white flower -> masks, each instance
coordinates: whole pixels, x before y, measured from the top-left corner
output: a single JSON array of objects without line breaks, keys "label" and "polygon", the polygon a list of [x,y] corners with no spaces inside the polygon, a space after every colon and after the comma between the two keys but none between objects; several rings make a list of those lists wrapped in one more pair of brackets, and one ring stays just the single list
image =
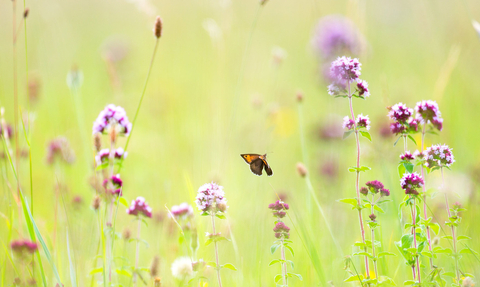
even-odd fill
[{"label": "white flower", "polygon": [[183,280],[193,275],[193,271],[192,262],[190,258],[188,257],[180,257],[176,259],[175,260],[171,266],[172,275],[176,278],[182,280]]}]

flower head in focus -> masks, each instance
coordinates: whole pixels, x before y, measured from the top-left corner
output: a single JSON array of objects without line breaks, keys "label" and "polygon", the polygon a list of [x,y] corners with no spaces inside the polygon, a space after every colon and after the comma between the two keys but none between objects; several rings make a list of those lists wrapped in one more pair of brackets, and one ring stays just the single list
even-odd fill
[{"label": "flower head in focus", "polygon": [[425,166],[430,168],[439,167],[450,167],[455,161],[452,151],[447,145],[433,145],[425,150],[423,153],[424,158],[426,161]]},{"label": "flower head in focus", "polygon": [[104,133],[108,131],[113,126],[117,129],[119,134],[127,136],[129,135],[132,128],[132,124],[129,121],[125,111],[122,107],[111,104],[108,105],[101,111],[93,125],[92,134],[99,133]]},{"label": "flower head in focus", "polygon": [[223,187],[213,182],[209,183],[203,185],[198,189],[196,199],[195,201],[199,210],[205,212],[211,211],[214,212],[220,211],[225,212],[228,207],[226,204],[227,202],[224,191],[223,192]]},{"label": "flower head in focus", "polygon": [[424,184],[424,180],[423,179],[420,175],[415,172],[416,173],[405,173],[401,179],[400,182],[401,184],[401,188],[404,189],[406,194],[413,195],[417,195],[419,194],[417,190],[417,189],[421,188]]},{"label": "flower head in focus", "polygon": [[438,107],[438,104],[434,101],[429,100],[423,101],[417,103],[415,110],[417,114],[417,118],[421,124],[426,124],[431,123],[434,127],[440,131],[443,129],[443,118],[441,117],[441,113]]}]

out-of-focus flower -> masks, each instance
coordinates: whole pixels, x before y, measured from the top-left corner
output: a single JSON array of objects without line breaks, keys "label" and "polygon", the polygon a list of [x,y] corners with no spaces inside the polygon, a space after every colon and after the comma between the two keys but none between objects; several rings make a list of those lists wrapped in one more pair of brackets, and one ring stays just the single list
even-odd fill
[{"label": "out-of-focus flower", "polygon": [[414,173],[405,173],[401,179],[400,181],[401,185],[401,188],[404,189],[406,194],[417,195],[419,194],[417,190],[417,189],[422,187],[424,185],[424,181],[422,177],[418,174],[416,172]]},{"label": "out-of-focus flower", "polygon": [[361,49],[361,34],[352,22],[346,17],[338,15],[329,15],[320,19],[316,26],[312,40],[312,44],[319,56],[325,59],[331,59],[342,54],[351,54],[356,55],[360,53]]},{"label": "out-of-focus flower", "polygon": [[27,240],[14,240],[16,241],[12,241],[10,245],[12,250],[16,253],[20,255],[21,255],[26,252],[30,253],[34,253],[38,248],[38,245],[34,242]]},{"label": "out-of-focus flower", "polygon": [[361,64],[357,58],[352,59],[349,57],[342,56],[337,58],[336,60],[331,63],[330,72],[333,79],[336,79],[342,83],[352,82],[357,80],[361,74]]},{"label": "out-of-focus flower", "polygon": [[48,144],[47,151],[47,155],[46,159],[48,164],[53,164],[56,159],[69,164],[73,163],[75,159],[74,153],[70,146],[69,141],[64,137],[58,137],[53,140]]},{"label": "out-of-focus flower", "polygon": [[118,132],[123,135],[128,136],[132,128],[132,125],[129,121],[125,111],[122,107],[111,104],[105,107],[100,113],[93,125],[93,134],[98,133],[103,133],[107,131],[112,125],[119,129]]},{"label": "out-of-focus flower", "polygon": [[407,107],[404,103],[398,103],[391,107],[389,112],[388,115],[392,120],[398,122],[403,123],[407,122],[407,121],[413,114],[413,109]]},{"label": "out-of-focus flower", "polygon": [[346,85],[341,82],[337,81],[335,81],[329,85],[327,89],[328,94],[333,96],[344,95],[347,93],[346,86]]},{"label": "out-of-focus flower", "polygon": [[455,161],[452,151],[447,145],[433,145],[425,150],[423,153],[424,159],[426,159],[425,166],[430,168],[439,167],[444,167],[442,166],[450,167]]},{"label": "out-of-focus flower", "polygon": [[4,130],[3,125],[0,124],[0,135],[5,137],[6,138],[12,138],[13,134],[13,129],[11,125],[9,124],[5,124],[6,128]]},{"label": "out-of-focus flower", "polygon": [[376,194],[376,193],[380,192],[380,190],[384,188],[384,184],[377,180],[373,180],[375,181],[370,181],[366,183],[366,185],[372,193]]},{"label": "out-of-focus flower", "polygon": [[406,151],[406,152],[400,155],[400,159],[403,161],[411,161],[415,159],[415,156],[413,155],[408,151]]},{"label": "out-of-focus flower", "polygon": [[152,278],[158,275],[158,271],[160,262],[159,261],[159,257],[157,256],[155,256],[152,261],[152,263],[150,269],[150,275]]},{"label": "out-of-focus flower", "polygon": [[343,120],[342,128],[343,127],[345,129],[349,130],[353,129],[355,124],[354,120],[350,118],[347,116],[345,116]]},{"label": "out-of-focus flower", "polygon": [[296,166],[297,172],[301,177],[305,177],[308,173],[308,170],[304,164],[299,162]]},{"label": "out-of-focus flower", "polygon": [[[193,207],[187,203],[185,202],[178,205],[172,206],[171,210],[171,214],[177,219],[185,219],[191,217],[193,217]],[[169,216],[170,217],[171,217],[170,213]]]},{"label": "out-of-focus flower", "polygon": [[193,274],[193,268],[191,259],[188,257],[180,257],[176,259],[175,260],[171,266],[172,275],[176,278],[180,280],[183,280],[192,276]]},{"label": "out-of-focus flower", "polygon": [[97,197],[96,195],[92,201],[92,204],[91,205],[93,209],[93,210],[97,211],[99,209],[101,201],[100,197],[97,194]]},{"label": "out-of-focus flower", "polygon": [[332,118],[334,119],[328,120],[324,123],[322,125],[319,129],[318,133],[320,137],[320,139],[324,140],[328,140],[341,139],[343,134],[343,131],[342,126],[338,118],[336,117]]},{"label": "out-of-focus flower", "polygon": [[124,230],[122,234],[123,239],[127,241],[131,238],[131,231],[127,228],[125,229]]},{"label": "out-of-focus flower", "polygon": [[[107,192],[108,192],[113,195],[118,196],[122,196],[122,190],[123,182],[120,178],[120,174],[116,174],[118,175],[113,175],[109,178],[111,179],[105,179],[103,182],[103,186]],[[111,184],[113,188],[112,190],[109,186],[109,184]]]},{"label": "out-of-focus flower", "polygon": [[372,221],[376,221],[374,220],[378,217],[374,214],[370,214],[372,215],[369,215],[369,217],[371,220]]},{"label": "out-of-focus flower", "polygon": [[408,131],[413,132],[417,132],[418,130],[418,128],[419,120],[415,118],[410,118],[408,121]]},{"label": "out-of-focus flower", "polygon": [[394,122],[396,123],[391,123],[390,128],[391,132],[396,135],[404,133],[406,131],[406,127],[402,124],[398,122]]},{"label": "out-of-focus flower", "polygon": [[273,62],[275,65],[276,66],[280,66],[286,58],[288,55],[288,53],[282,48],[278,46],[276,46],[272,48],[272,56]]},{"label": "out-of-focus flower", "polygon": [[224,204],[226,208],[225,207],[225,212],[228,206],[226,206],[227,200],[226,200],[224,191],[222,186],[215,184],[217,183],[211,182],[213,183],[208,183],[203,185],[198,189],[196,199],[196,203],[199,210],[204,212],[211,211],[215,212],[220,211],[218,208],[219,205]]},{"label": "out-of-focus flower", "polygon": [[279,239],[282,238],[288,239],[289,237],[289,233],[290,229],[285,223],[280,221],[279,223],[278,221],[273,229],[273,230],[275,234],[275,237]]},{"label": "out-of-focus flower", "polygon": [[443,120],[441,117],[441,113],[438,107],[438,104],[434,101],[429,100],[425,101],[422,101],[417,103],[415,110],[417,114],[417,119],[419,119],[421,124],[426,124],[431,123],[434,127],[440,131],[442,130],[443,126]]},{"label": "out-of-focus flower", "polygon": [[367,196],[369,191],[369,189],[367,187],[363,186],[362,186],[359,191],[361,194]]},{"label": "out-of-focus flower", "polygon": [[137,197],[136,200],[133,200],[130,207],[126,210],[127,214],[133,215],[138,216],[136,215],[142,214],[147,217],[151,218],[152,216],[152,210],[150,206],[146,203],[144,198],[142,197]]},{"label": "out-of-focus flower", "polygon": [[153,30],[154,34],[157,39],[161,37],[162,33],[162,21],[160,17],[161,16],[157,16],[154,26]]},{"label": "out-of-focus flower", "polygon": [[[471,277],[465,277],[462,281],[462,285],[460,286],[465,287],[471,287],[475,286],[475,283]],[[480,35],[480,32],[479,33]]]},{"label": "out-of-focus flower", "polygon": [[364,116],[362,115],[364,114],[359,114],[357,117],[356,123],[357,127],[361,128],[362,127],[369,131],[370,128],[370,122],[369,117],[368,115]]},{"label": "out-of-focus flower", "polygon": [[[110,151],[109,149],[103,149],[99,151],[95,157],[96,164],[98,165],[98,166],[106,163],[109,161]],[[123,148],[119,147],[114,152],[114,159],[117,160],[122,160],[126,158],[128,154],[128,152],[124,152]]]},{"label": "out-of-focus flower", "polygon": [[289,208],[289,205],[280,200],[277,200],[277,201],[273,203],[268,206],[273,212],[273,216],[278,218],[280,219],[285,217],[286,216],[286,212]]},{"label": "out-of-focus flower", "polygon": [[40,87],[41,85],[39,77],[35,75],[31,75],[29,76],[28,87],[28,95],[30,102],[35,103],[38,101],[40,92]]}]

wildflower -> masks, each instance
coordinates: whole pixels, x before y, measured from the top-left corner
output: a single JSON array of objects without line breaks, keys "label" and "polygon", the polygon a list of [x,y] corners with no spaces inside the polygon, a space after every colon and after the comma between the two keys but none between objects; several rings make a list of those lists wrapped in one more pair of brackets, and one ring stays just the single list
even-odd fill
[{"label": "wildflower", "polygon": [[16,253],[20,255],[24,253],[24,252],[33,253],[38,249],[38,245],[34,242],[27,240],[17,240],[11,242],[11,249]]},{"label": "wildflower", "polygon": [[335,79],[338,79],[340,82],[345,83],[353,81],[358,79],[361,74],[360,69],[361,71],[361,63],[356,58],[352,59],[349,57],[342,56],[337,58],[336,60],[331,63],[330,72],[331,76]]},{"label": "wildflower", "polygon": [[359,191],[360,193],[366,196],[366,194],[367,196],[369,191],[367,187],[361,187]]},{"label": "wildflower", "polygon": [[271,204],[269,204],[268,208],[273,210],[274,211],[287,210],[289,209],[289,205],[280,200],[277,200],[277,201]]},{"label": "wildflower", "polygon": [[388,115],[392,120],[401,123],[405,123],[412,117],[413,113],[413,109],[407,107],[404,103],[398,103],[391,107],[389,112]]},{"label": "wildflower", "polygon": [[472,278],[470,277],[465,277],[462,281],[462,287],[473,287],[475,284]]},{"label": "wildflower", "polygon": [[354,128],[355,123],[353,119],[351,119],[347,116],[345,116],[343,120],[342,128],[343,127],[345,129],[350,130]]},{"label": "wildflower", "polygon": [[[9,124],[1,125],[0,123],[0,136],[4,136],[6,138],[12,138],[13,134],[13,129],[11,125]],[[3,127],[4,125],[5,127],[5,128]]]},{"label": "wildflower", "polygon": [[[103,149],[99,151],[95,157],[96,164],[98,165],[98,166],[106,163],[109,161],[110,151],[109,149]],[[114,153],[114,159],[117,160],[121,160],[126,158],[128,154],[128,152],[124,152],[123,148],[120,147],[116,149]]]},{"label": "wildflower", "polygon": [[53,164],[56,158],[66,163],[71,164],[75,159],[74,153],[72,149],[71,150],[70,145],[68,141],[65,137],[57,137],[56,139],[52,140],[49,144],[47,148],[47,163],[51,165],[52,164]]},{"label": "wildflower", "polygon": [[418,131],[419,119],[415,118],[410,118],[408,121],[408,131],[411,132],[416,132]]},{"label": "wildflower", "polygon": [[100,113],[93,125],[93,134],[98,133],[103,133],[107,130],[114,126],[114,127],[119,129],[118,132],[123,135],[128,136],[132,128],[132,124],[129,121],[125,111],[122,107],[111,104],[105,107]]},{"label": "wildflower", "polygon": [[[116,175],[112,175],[110,179],[105,179],[103,182],[103,187],[109,192],[113,195],[122,196],[122,190],[123,182],[120,178],[120,175],[118,174]],[[113,189],[109,189],[108,186],[109,183],[111,183],[113,187]]]},{"label": "wildflower", "polygon": [[457,203],[456,201],[453,205],[454,209],[458,209],[462,208],[462,204],[457,201]]},{"label": "wildflower", "polygon": [[374,214],[370,214],[372,215],[369,215],[369,217],[371,220],[372,221],[376,221],[374,220],[378,217]]},{"label": "wildflower", "polygon": [[340,95],[344,95],[347,93],[346,89],[346,85],[338,81],[334,81],[333,83],[328,86],[327,90],[329,95],[335,96]]},{"label": "wildflower", "polygon": [[360,33],[353,23],[348,18],[337,15],[330,15],[321,18],[316,26],[312,40],[312,46],[316,49],[317,53],[325,59],[331,59],[342,53],[351,54],[358,54],[361,49],[361,37]]},{"label": "wildflower", "polygon": [[394,122],[396,123],[391,123],[390,128],[391,132],[396,135],[404,133],[406,131],[406,127],[402,124],[398,122]]},{"label": "wildflower", "polygon": [[176,278],[180,280],[183,280],[193,275],[193,271],[192,262],[190,258],[188,257],[180,257],[176,259],[175,260],[171,266],[172,275]]},{"label": "wildflower", "polygon": [[194,271],[200,271],[207,266],[205,261],[203,259],[199,259],[199,260],[192,263],[193,272]]},{"label": "wildflower", "polygon": [[281,237],[289,239],[289,233],[290,229],[289,227],[285,225],[285,223],[280,221],[279,223],[278,221],[273,229],[273,230],[275,233],[275,237],[280,239]]},{"label": "wildflower", "polygon": [[384,184],[377,180],[373,180],[375,181],[370,181],[366,183],[366,185],[369,189],[369,191],[375,194],[379,192],[380,192],[380,190],[384,188]]},{"label": "wildflower", "polygon": [[390,195],[390,191],[387,189],[384,188],[380,189],[380,192],[382,196],[388,196]]},{"label": "wildflower", "polygon": [[426,161],[425,166],[430,168],[439,167],[444,167],[442,166],[450,167],[455,161],[452,151],[447,145],[433,145],[423,152],[424,158]]},{"label": "wildflower", "polygon": [[358,96],[363,97],[361,98],[366,98],[370,96],[370,93],[368,88],[368,84],[366,81],[359,79],[357,79],[357,84]]},{"label": "wildflower", "polygon": [[369,130],[370,128],[370,121],[368,115],[364,116],[361,114],[357,116],[357,118],[356,123],[357,127],[361,128],[362,127],[367,129],[365,130]]},{"label": "wildflower", "polygon": [[124,229],[124,230],[122,234],[123,239],[126,241],[128,241],[131,237],[131,231],[128,228]]},{"label": "wildflower", "polygon": [[415,108],[416,114],[417,112],[417,117],[420,121],[421,124],[425,124],[432,123],[432,125],[440,131],[442,130],[443,126],[443,120],[441,117],[441,113],[438,107],[438,105],[435,101],[427,100],[429,101],[424,101],[418,102]]},{"label": "wildflower", "polygon": [[305,177],[308,173],[308,171],[305,165],[304,164],[299,162],[296,167],[297,169],[298,174],[302,177]]},{"label": "wildflower", "polygon": [[420,175],[415,172],[416,173],[405,173],[400,181],[401,185],[401,188],[404,189],[406,194],[417,195],[418,195],[418,191],[416,189],[421,187],[424,185],[424,181]]},{"label": "wildflower", "polygon": [[136,200],[133,200],[130,207],[126,210],[127,214],[133,215],[137,216],[140,213],[147,217],[151,218],[152,216],[152,210],[145,201],[146,200],[142,197],[137,197]]},{"label": "wildflower", "polygon": [[225,204],[225,206],[221,205],[225,212],[228,207],[226,204],[227,200],[225,199],[224,194],[223,187],[216,184],[217,183],[211,182],[213,183],[208,183],[203,185],[198,189],[196,199],[196,203],[199,210],[204,212],[211,211],[221,211],[217,208],[222,204]]},{"label": "wildflower", "polygon": [[97,196],[95,196],[92,202],[92,205],[91,205],[93,209],[93,210],[97,211],[99,209],[100,205],[100,198],[97,194]]},{"label": "wildflower", "polygon": [[303,92],[299,91],[296,93],[296,96],[297,102],[302,102],[304,98],[304,96]]},{"label": "wildflower", "polygon": [[[172,206],[171,211],[171,215],[172,213],[175,218],[184,218],[193,217],[193,210],[192,206],[185,202],[179,205]],[[170,213],[169,216],[170,217],[171,217]]]},{"label": "wildflower", "polygon": [[400,155],[400,159],[403,161],[411,161],[415,159],[415,156],[413,155],[408,151],[406,151],[406,152]]}]

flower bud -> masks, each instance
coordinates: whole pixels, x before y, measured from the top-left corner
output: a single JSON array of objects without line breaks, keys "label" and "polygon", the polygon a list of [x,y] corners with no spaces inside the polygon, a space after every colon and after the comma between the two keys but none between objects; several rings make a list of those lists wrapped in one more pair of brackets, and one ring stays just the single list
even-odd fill
[{"label": "flower bud", "polygon": [[308,174],[308,170],[307,169],[303,163],[299,162],[296,167],[297,169],[298,174],[302,177],[304,177]]},{"label": "flower bud", "polygon": [[159,257],[157,256],[156,255],[153,259],[150,270],[150,273],[151,277],[154,277],[158,275],[159,261]]},{"label": "flower bud", "polygon": [[97,194],[97,196],[95,196],[92,202],[92,207],[96,212],[99,209],[100,205],[100,198]]},{"label": "flower bud", "polygon": [[159,39],[161,37],[162,31],[162,21],[160,17],[161,16],[157,16],[154,27],[154,34],[157,39]]},{"label": "flower bud", "polygon": [[228,207],[225,202],[224,202],[217,204],[217,209],[222,212],[225,212],[226,211]]}]

